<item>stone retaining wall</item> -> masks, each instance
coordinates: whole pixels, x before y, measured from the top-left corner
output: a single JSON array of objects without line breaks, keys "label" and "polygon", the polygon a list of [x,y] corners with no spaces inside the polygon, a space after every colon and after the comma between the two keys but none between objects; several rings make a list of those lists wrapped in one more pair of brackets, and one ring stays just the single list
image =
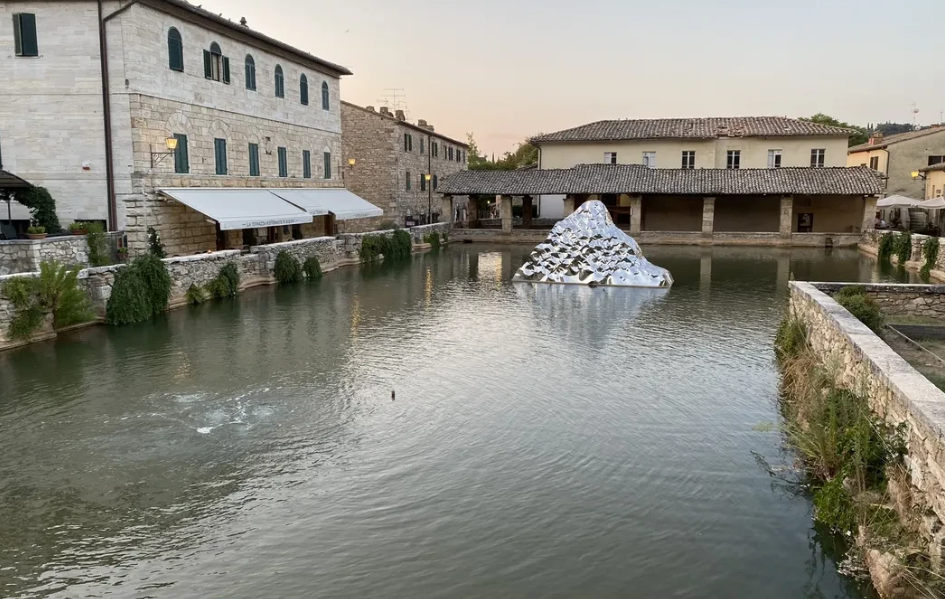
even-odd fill
[{"label": "stone retaining wall", "polygon": [[[924,251],[924,244],[929,236],[914,233],[911,238],[912,246],[912,253],[909,259],[903,266],[914,271],[921,269],[925,262]],[[869,230],[862,234],[859,245],[859,249],[874,256],[878,255],[880,239],[886,235],[898,235],[897,231],[885,231]],[[930,272],[930,279],[945,281],[945,238],[939,238],[940,249],[935,263]],[[890,260],[893,264],[898,264],[898,256],[892,256]]]},{"label": "stone retaining wall", "polygon": [[918,532],[933,560],[933,568],[940,568],[945,550],[945,429],[945,394],[918,372],[867,327],[838,304],[814,283],[791,281],[790,285],[791,309],[794,315],[805,323],[812,348],[825,364],[837,367],[837,383],[844,388],[866,393],[873,411],[894,425],[904,424],[908,451],[905,461],[908,476],[903,487],[894,481],[890,483],[890,493],[904,522]]},{"label": "stone retaining wall", "polygon": [[832,297],[843,288],[850,287],[860,287],[864,289],[867,295],[879,305],[885,315],[894,316],[945,318],[945,285],[880,284],[844,283],[815,283],[816,287]]},{"label": "stone retaining wall", "polygon": [[85,236],[65,236],[37,240],[21,239],[0,241],[0,276],[15,273],[38,271],[40,262],[54,260],[64,264],[68,264],[84,266],[88,264],[88,247]]},{"label": "stone retaining wall", "polygon": [[394,230],[383,230],[360,233],[346,233],[337,235],[337,238],[340,243],[338,250],[346,259],[360,259],[360,252],[362,244],[364,238],[370,236],[380,236],[393,234]]},{"label": "stone retaining wall", "polygon": [[430,234],[435,232],[442,236],[444,234],[449,234],[451,230],[451,226],[449,222],[443,222],[441,223],[437,223],[413,227],[408,230],[412,238],[414,244],[421,244],[425,243],[424,238]]}]

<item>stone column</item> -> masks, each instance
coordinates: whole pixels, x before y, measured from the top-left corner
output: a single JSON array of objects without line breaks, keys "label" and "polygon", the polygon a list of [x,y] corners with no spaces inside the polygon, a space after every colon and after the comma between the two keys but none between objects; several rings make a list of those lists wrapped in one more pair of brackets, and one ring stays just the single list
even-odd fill
[{"label": "stone column", "polygon": [[642,196],[630,196],[630,203],[631,210],[630,219],[630,231],[631,235],[635,235],[641,233],[642,221]]},{"label": "stone column", "polygon": [[526,194],[523,198],[523,228],[530,229],[532,224],[533,201],[532,196]]},{"label": "stone column", "polygon": [[512,197],[510,196],[504,195],[499,197],[500,203],[500,207],[501,227],[503,232],[507,233],[511,233],[513,228],[512,211]]},{"label": "stone column", "polygon": [[877,196],[866,196],[864,199],[864,211],[861,229],[861,233],[865,233],[875,228],[875,217],[877,200]]},{"label": "stone column", "polygon": [[576,202],[574,197],[570,195],[566,195],[564,199],[564,216],[566,217],[573,213],[576,209]]},{"label": "stone column", "polygon": [[445,195],[441,197],[441,216],[446,220],[440,221],[449,223],[451,229],[452,229],[454,216],[453,197],[449,195]]},{"label": "stone column", "polygon": [[779,232],[782,239],[790,240],[792,235],[793,223],[793,196],[785,196],[781,198],[780,207],[780,217]]},{"label": "stone column", "polygon": [[702,236],[710,239],[713,235],[714,229],[715,197],[705,197],[703,207],[702,230]]}]

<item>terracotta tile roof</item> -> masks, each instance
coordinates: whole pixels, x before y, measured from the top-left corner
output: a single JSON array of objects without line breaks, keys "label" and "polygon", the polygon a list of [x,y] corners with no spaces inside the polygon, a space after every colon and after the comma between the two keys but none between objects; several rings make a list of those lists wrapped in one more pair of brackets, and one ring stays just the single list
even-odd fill
[{"label": "terracotta tile roof", "polygon": [[345,67],[325,60],[254,30],[229,20],[215,13],[189,3],[185,0],[147,0],[146,3],[160,10],[162,3],[180,8],[198,16],[224,26],[240,34],[246,35],[278,48],[303,60],[313,62],[341,76],[354,74]]},{"label": "terracotta tile roof", "polygon": [[536,136],[531,143],[636,140],[667,139],[711,139],[723,137],[775,137],[798,136],[848,136],[854,132],[845,128],[830,126],[784,117],[723,117],[717,118],[634,119],[600,121],[574,128]]},{"label": "terracotta tile roof", "polygon": [[438,193],[453,195],[484,194],[494,195],[583,194],[617,193],[644,194],[698,195],[706,196],[739,194],[752,195],[879,195],[883,191],[881,174],[867,167],[748,169],[652,169],[639,165],[592,164],[566,169],[499,171],[465,171],[449,176],[440,183]]},{"label": "terracotta tile roof", "polygon": [[945,170],[945,162],[943,162],[926,167],[918,169],[920,172],[924,172],[941,171]]},{"label": "terracotta tile roof", "polygon": [[862,144],[848,148],[848,154],[885,148],[890,145],[942,132],[945,132],[945,126],[939,126],[917,131],[912,131],[884,137],[879,143],[871,144]]}]

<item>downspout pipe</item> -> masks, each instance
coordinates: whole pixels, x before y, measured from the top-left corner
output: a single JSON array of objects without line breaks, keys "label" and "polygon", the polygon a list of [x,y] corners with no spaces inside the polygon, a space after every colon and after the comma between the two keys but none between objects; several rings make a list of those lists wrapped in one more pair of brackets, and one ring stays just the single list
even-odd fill
[{"label": "downspout pipe", "polygon": [[113,136],[112,135],[108,51],[106,29],[107,22],[137,4],[139,0],[135,0],[104,17],[103,0],[98,0],[98,12],[101,71],[102,83],[104,132],[106,169],[108,219],[108,231],[115,231],[117,227],[117,202],[115,184]]}]

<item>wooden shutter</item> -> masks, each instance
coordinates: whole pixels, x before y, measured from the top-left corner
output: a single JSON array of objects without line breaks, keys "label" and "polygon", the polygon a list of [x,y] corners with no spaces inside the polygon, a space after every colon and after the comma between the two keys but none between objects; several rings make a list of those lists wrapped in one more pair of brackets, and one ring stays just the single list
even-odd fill
[{"label": "wooden shutter", "polygon": [[310,151],[304,149],[303,154],[303,178],[311,178],[311,156]]},{"label": "wooden shutter", "polygon": [[212,79],[213,75],[212,70],[212,56],[209,50],[204,49],[203,53],[204,61],[205,79]]},{"label": "wooden shutter", "polygon": [[223,71],[222,75],[223,83],[230,84],[230,63],[228,57],[222,57],[222,71]]},{"label": "wooden shutter", "polygon": [[438,180],[437,175],[433,175],[432,181],[433,185],[433,190],[436,190],[438,185]]},{"label": "wooden shutter", "polygon": [[184,174],[189,173],[189,159],[187,143],[188,139],[187,135],[179,134],[175,134],[174,136],[178,141],[178,145],[174,155],[175,161],[175,173]]},{"label": "wooden shutter", "polygon": [[330,152],[325,152],[323,157],[324,159],[324,167],[325,179],[331,179],[331,156]]},{"label": "wooden shutter", "polygon": [[249,162],[250,176],[259,176],[259,163],[258,144],[249,144]]},{"label": "wooden shutter", "polygon": [[38,45],[35,15],[30,13],[19,13],[13,15],[15,50],[16,55],[33,57],[38,56]]},{"label": "wooden shutter", "polygon": [[215,139],[215,151],[216,173],[218,175],[227,175],[226,141],[223,139]]}]

